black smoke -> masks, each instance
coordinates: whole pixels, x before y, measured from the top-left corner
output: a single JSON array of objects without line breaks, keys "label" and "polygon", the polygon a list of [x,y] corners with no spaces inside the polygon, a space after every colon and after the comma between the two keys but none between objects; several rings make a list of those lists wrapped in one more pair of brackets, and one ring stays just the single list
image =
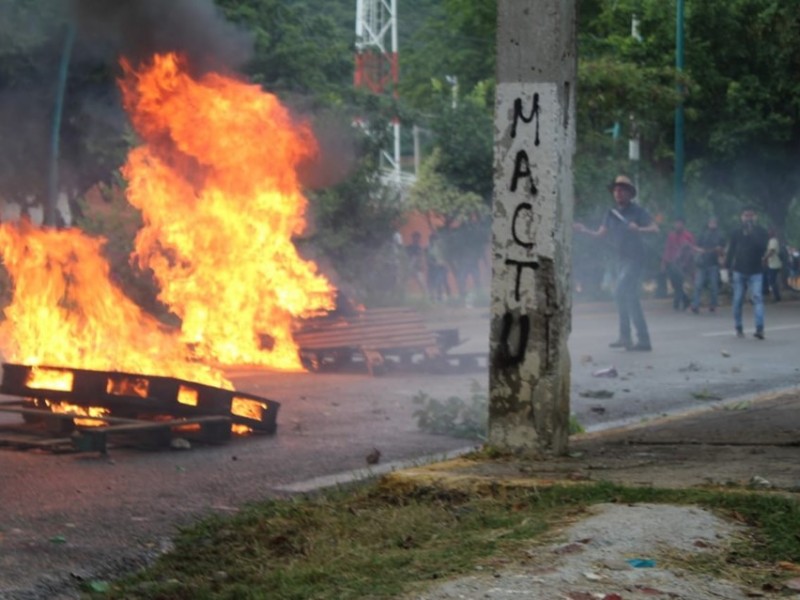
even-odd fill
[{"label": "black smoke", "polygon": [[234,71],[249,60],[253,51],[253,36],[226,20],[212,0],[71,0],[80,38],[111,58],[123,56],[135,64],[148,59],[154,54],[173,51],[185,55],[194,72],[217,71]]}]

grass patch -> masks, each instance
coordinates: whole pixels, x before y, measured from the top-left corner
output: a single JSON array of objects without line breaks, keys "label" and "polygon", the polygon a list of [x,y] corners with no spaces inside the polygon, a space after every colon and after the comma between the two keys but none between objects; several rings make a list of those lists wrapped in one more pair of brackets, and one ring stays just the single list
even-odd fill
[{"label": "grass patch", "polygon": [[412,398],[413,403],[419,407],[413,414],[421,431],[436,434],[444,434],[456,437],[477,440],[486,440],[488,425],[488,394],[477,381],[473,380],[470,386],[470,396],[466,399],[456,396],[450,396],[444,402],[421,391]]},{"label": "grass patch", "polygon": [[464,573],[480,565],[497,564],[498,559],[514,560],[551,526],[597,502],[655,502],[699,505],[756,527],[753,537],[711,563],[696,562],[686,567],[710,572],[739,565],[744,568],[747,582],[762,584],[775,579],[778,561],[800,562],[800,508],[795,500],[782,495],[702,490],[667,490],[598,484],[528,490],[500,490],[491,498],[429,488],[403,494],[378,483],[362,487],[293,500],[274,500],[253,506],[232,517],[208,519],[180,533],[173,551],[159,559],[151,568],[133,577],[114,583],[103,598],[185,600],[222,599],[312,599],[391,598],[410,592],[431,581]]},{"label": "grass patch", "polygon": [[[443,401],[433,397],[422,391],[418,392],[411,400],[418,407],[413,414],[421,431],[429,433],[448,435],[452,437],[463,438],[479,441],[486,441],[488,434],[488,424],[489,404],[488,393],[477,381],[473,380],[470,386],[470,396],[465,399],[459,396],[451,396]],[[570,415],[568,430],[571,436],[586,431],[574,415]]]}]

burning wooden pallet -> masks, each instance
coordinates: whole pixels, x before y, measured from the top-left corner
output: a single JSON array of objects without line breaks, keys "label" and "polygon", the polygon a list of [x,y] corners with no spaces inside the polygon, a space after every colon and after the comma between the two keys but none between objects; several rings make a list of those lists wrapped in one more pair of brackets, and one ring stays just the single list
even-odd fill
[{"label": "burning wooden pallet", "polygon": [[0,443],[55,448],[68,444],[77,450],[106,452],[109,437],[135,437],[159,445],[168,445],[176,436],[208,443],[217,443],[229,440],[233,432],[253,431],[272,434],[276,431],[279,403],[261,397],[174,378],[118,372],[39,366],[30,366],[5,363],[0,393],[23,398],[2,403],[0,411],[20,414],[28,425],[23,433],[18,426],[0,437]]},{"label": "burning wooden pallet", "polygon": [[304,366],[313,371],[328,370],[341,370],[357,362],[364,363],[370,374],[383,373],[390,364],[405,366],[418,365],[443,368],[456,362],[460,365],[462,361],[478,361],[477,355],[458,355],[446,356],[447,351],[463,342],[457,329],[431,330],[424,322],[420,314],[409,308],[383,308],[357,311],[347,315],[331,315],[306,321],[294,337],[300,349],[300,356]]}]

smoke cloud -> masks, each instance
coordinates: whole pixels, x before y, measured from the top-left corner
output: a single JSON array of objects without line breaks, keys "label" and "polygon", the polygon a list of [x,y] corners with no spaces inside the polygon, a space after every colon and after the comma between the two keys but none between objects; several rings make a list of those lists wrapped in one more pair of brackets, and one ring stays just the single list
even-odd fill
[{"label": "smoke cloud", "polygon": [[253,38],[251,34],[226,21],[220,10],[209,0],[71,0],[81,36],[96,42],[98,47],[117,56],[124,56],[135,63],[145,60],[154,54],[173,51],[185,54],[197,72],[235,70],[251,57],[253,49]]}]

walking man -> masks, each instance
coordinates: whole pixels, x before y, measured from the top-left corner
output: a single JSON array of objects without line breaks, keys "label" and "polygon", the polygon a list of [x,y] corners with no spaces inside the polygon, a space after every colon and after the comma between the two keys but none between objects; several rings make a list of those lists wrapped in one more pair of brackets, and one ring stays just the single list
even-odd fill
[{"label": "walking man", "polygon": [[737,337],[744,337],[742,317],[742,311],[745,292],[748,288],[753,305],[755,326],[754,337],[764,340],[763,266],[768,242],[767,230],[755,223],[756,213],[754,208],[745,206],[740,215],[741,227],[732,234],[728,248],[725,264],[732,274],[733,292],[733,313]]},{"label": "walking man", "polygon": [[704,288],[708,285],[709,293],[709,311],[714,312],[718,304],[719,275],[719,263],[724,247],[724,241],[723,236],[719,229],[716,217],[710,217],[705,229],[698,238],[697,245],[698,255],[695,276],[693,298],[691,309],[696,315],[699,311],[701,296]]},{"label": "walking man", "polygon": [[[619,336],[617,340],[608,345],[613,348],[622,348],[635,351],[650,351],[652,347],[648,329],[640,301],[641,278],[643,269],[644,249],[641,238],[641,233],[658,233],[658,227],[647,210],[633,202],[637,192],[635,187],[629,178],[623,175],[618,175],[608,188],[614,197],[615,207],[609,210],[599,228],[595,230],[590,230],[580,223],[575,223],[575,230],[595,238],[601,238],[608,235],[616,247],[619,266],[615,290],[615,298],[619,315]],[[637,342],[634,346],[631,334],[631,321],[637,333]]]}]

